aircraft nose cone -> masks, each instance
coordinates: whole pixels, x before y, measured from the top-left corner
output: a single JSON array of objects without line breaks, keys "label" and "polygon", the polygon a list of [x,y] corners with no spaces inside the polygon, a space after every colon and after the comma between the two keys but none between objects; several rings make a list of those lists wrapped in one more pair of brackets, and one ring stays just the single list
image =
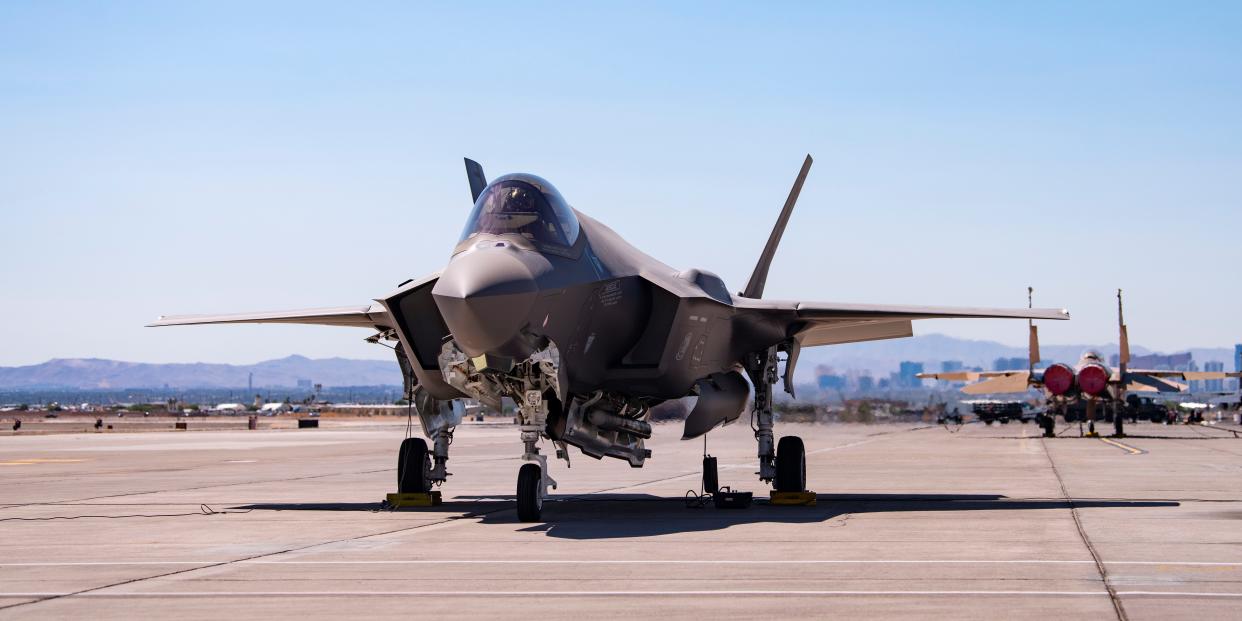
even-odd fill
[{"label": "aircraft nose cone", "polygon": [[527,324],[538,293],[534,275],[517,251],[511,248],[478,249],[459,255],[451,261],[432,290],[433,297],[453,338],[465,354],[474,357],[486,353],[505,356],[523,357],[529,353],[520,351],[520,332]]}]

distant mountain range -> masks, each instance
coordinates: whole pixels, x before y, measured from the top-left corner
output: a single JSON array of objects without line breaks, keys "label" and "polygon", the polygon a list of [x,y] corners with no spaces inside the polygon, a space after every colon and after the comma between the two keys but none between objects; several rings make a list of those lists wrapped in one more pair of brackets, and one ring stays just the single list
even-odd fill
[{"label": "distant mountain range", "polygon": [[358,386],[401,385],[401,375],[396,361],[347,359],[341,358],[312,359],[296,354],[284,358],[247,365],[192,363],[157,364],[125,362],[101,359],[54,359],[41,364],[17,367],[0,367],[0,389],[53,389],[170,388],[245,388],[253,372],[253,387],[295,387],[301,379],[329,386]]},{"label": "distant mountain range", "polygon": [[[252,372],[254,387],[295,387],[300,379],[329,386],[361,386],[400,385],[402,376],[395,361],[334,358],[314,359],[293,355],[250,365],[191,363],[158,364],[125,362],[100,359],[54,359],[41,364],[16,367],[0,367],[0,389],[53,389],[188,388],[245,388]],[[965,366],[991,369],[995,358],[1026,357],[1026,348],[1008,346],[997,342],[960,339],[938,334],[930,334],[912,338],[812,348],[803,351],[795,373],[798,382],[813,382],[818,365],[832,366],[838,374],[848,370],[865,371],[882,378],[897,370],[901,361],[922,362],[928,371],[939,370],[941,361],[960,360]],[[1084,350],[1095,349],[1107,357],[1119,351],[1116,344],[1092,345],[1046,345],[1040,346],[1044,361],[1075,362]],[[1190,348],[1190,352],[1201,367],[1206,361],[1221,361],[1232,371],[1233,350],[1229,348]],[[1131,353],[1139,355],[1153,352],[1133,344]]]}]

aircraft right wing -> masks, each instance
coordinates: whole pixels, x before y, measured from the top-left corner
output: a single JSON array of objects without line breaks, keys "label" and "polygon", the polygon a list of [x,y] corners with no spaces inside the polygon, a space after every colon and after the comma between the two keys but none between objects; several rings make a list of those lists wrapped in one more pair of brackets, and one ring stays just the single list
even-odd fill
[{"label": "aircraft right wing", "polygon": [[[944,381],[959,382],[974,382],[984,379],[1002,377],[1006,377],[1020,373],[1025,374],[1029,372],[1022,370],[1008,370],[1006,371],[960,371],[933,373],[922,373],[915,375],[920,379],[935,379]],[[1041,381],[1042,375],[1042,369],[1034,371],[1034,381]]]},{"label": "aircraft right wing", "polygon": [[974,382],[962,387],[962,393],[975,395],[1012,393],[1022,393],[1028,390],[1032,381],[1037,382],[1042,381],[1042,370],[1037,371],[1033,374],[1026,370],[1012,370],[1010,371],[966,371],[935,373],[922,373],[915,376],[921,379],[935,379],[947,381],[953,381]]},{"label": "aircraft right wing", "polygon": [[971,384],[962,388],[962,393],[975,395],[1013,393],[1024,393],[1030,388],[1031,376],[1030,371],[1020,371],[994,372],[994,376],[989,379]]}]

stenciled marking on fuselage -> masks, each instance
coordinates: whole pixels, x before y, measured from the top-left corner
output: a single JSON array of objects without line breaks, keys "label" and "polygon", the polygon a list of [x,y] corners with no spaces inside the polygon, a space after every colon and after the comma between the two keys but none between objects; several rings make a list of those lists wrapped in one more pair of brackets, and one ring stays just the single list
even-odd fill
[{"label": "stenciled marking on fuselage", "polygon": [[692,335],[688,334],[684,338],[681,344],[675,357],[676,360],[679,361],[683,360],[690,345],[692,337]]},{"label": "stenciled marking on fuselage", "polygon": [[604,286],[599,295],[599,299],[601,306],[606,307],[614,306],[620,302],[622,297],[621,280],[614,280]]}]

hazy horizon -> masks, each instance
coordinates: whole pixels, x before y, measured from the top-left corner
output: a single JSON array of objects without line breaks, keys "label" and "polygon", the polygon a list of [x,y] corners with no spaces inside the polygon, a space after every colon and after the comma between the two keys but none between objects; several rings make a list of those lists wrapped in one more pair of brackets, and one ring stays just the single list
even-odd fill
[{"label": "hazy horizon", "polygon": [[[345,356],[341,355],[311,356],[295,351],[269,357],[253,359],[206,360],[188,359],[158,361],[114,358],[95,356],[58,356],[31,363],[13,364],[0,364],[0,368],[11,368],[27,366],[35,366],[56,360],[101,360],[131,364],[214,364],[238,366],[247,366],[291,358],[303,358],[314,361],[323,361],[336,359],[355,361],[395,361],[392,354],[376,356]],[[1014,344],[988,339],[974,339],[937,333],[919,334],[909,338],[809,348],[803,351],[803,360],[813,360],[818,352],[826,352],[834,349],[879,346],[925,337],[945,337],[971,343],[1002,346],[1008,348],[1025,350],[1026,342]],[[1146,352],[1158,355],[1168,355],[1201,350],[1226,350],[1229,355],[1217,360],[1232,365],[1232,350],[1236,344],[1214,345],[1195,345],[1167,350],[1158,350],[1137,342],[1132,342],[1131,346],[1136,356]],[[1041,337],[1041,350],[1064,348],[1093,347],[1103,350],[1105,354],[1114,353],[1118,346],[1117,340],[1109,341],[1064,343],[1044,342]],[[943,359],[955,359],[946,354]],[[1197,363],[1208,361],[1196,358]],[[1046,356],[1045,362],[1053,359]]]}]

